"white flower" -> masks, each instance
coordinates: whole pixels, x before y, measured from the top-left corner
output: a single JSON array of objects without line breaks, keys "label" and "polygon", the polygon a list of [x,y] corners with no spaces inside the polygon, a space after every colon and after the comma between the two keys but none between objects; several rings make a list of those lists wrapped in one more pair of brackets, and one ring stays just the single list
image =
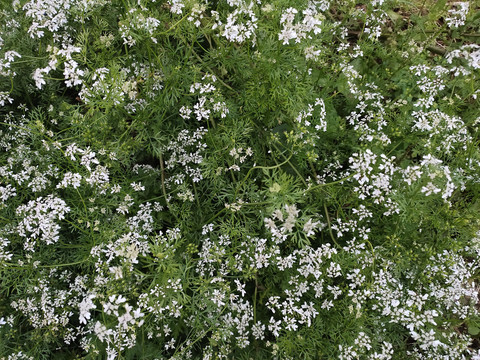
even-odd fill
[{"label": "white flower", "polygon": [[183,12],[182,10],[185,6],[182,1],[183,0],[170,0],[169,3],[171,6],[170,11],[175,14],[181,15]]},{"label": "white flower", "polygon": [[281,329],[281,321],[275,321],[275,320],[272,316],[269,322],[268,328],[269,332],[270,330],[274,336],[277,337],[279,336],[279,332]]},{"label": "white flower", "polygon": [[182,106],[180,109],[180,116],[185,119],[188,120],[190,117],[191,112],[192,114],[192,110],[189,108],[185,106]]},{"label": "white flower", "polygon": [[104,342],[105,338],[106,338],[112,334],[114,332],[110,329],[107,329],[107,327],[99,322],[98,320],[95,325],[94,330],[95,334],[96,334],[100,341]]},{"label": "white flower", "polygon": [[449,28],[456,28],[464,25],[469,9],[469,2],[454,2],[453,5],[455,8],[448,11],[448,13],[452,15],[452,16],[445,19]]},{"label": "white flower", "polygon": [[116,267],[111,267],[109,268],[109,272],[113,274],[115,276],[115,280],[118,280],[123,278],[122,267],[120,266],[114,266]]},{"label": "white flower", "polygon": [[297,209],[295,204],[291,205],[287,205],[286,203],[285,208],[285,209],[289,217],[292,217],[293,219],[297,218],[298,214],[299,214],[299,210]]},{"label": "white flower", "polygon": [[42,68],[37,68],[32,76],[35,81],[36,87],[39,89],[41,89],[43,85],[47,84],[46,83],[44,79],[44,75],[42,74],[46,74],[49,72]]},{"label": "white flower", "polygon": [[166,350],[173,349],[175,349],[175,340],[173,337],[170,341],[166,342],[164,346]]},{"label": "white flower", "polygon": [[319,222],[312,222],[312,221],[311,217],[304,225],[303,230],[306,234],[307,237],[314,235],[314,231],[315,229],[319,224]]},{"label": "white flower", "polygon": [[84,75],[84,71],[78,68],[78,64],[77,62],[73,60],[68,60],[70,61],[65,62],[64,74],[65,82],[66,86],[69,87],[82,84],[82,80],[80,78]]},{"label": "white flower", "polygon": [[68,172],[64,174],[63,180],[55,187],[60,188],[68,188],[66,187],[71,186],[75,189],[79,187],[80,187],[82,178],[81,174]]},{"label": "white flower", "polygon": [[219,307],[224,306],[225,304],[224,300],[225,298],[225,293],[217,289],[214,289],[212,295],[211,301]]},{"label": "white flower", "polygon": [[440,192],[442,190],[438,188],[432,183],[430,181],[427,185],[422,187],[421,192],[426,194],[424,195],[428,196],[431,195],[433,193],[435,194]]},{"label": "white flower", "polygon": [[140,182],[138,183],[132,182],[131,185],[134,191],[143,191],[145,190],[145,186],[143,186]]},{"label": "white flower", "polygon": [[0,199],[2,202],[6,202],[10,197],[13,197],[17,195],[16,193],[16,189],[10,184],[9,184],[5,186],[7,187],[0,186]]},{"label": "white flower", "polygon": [[258,320],[257,323],[252,326],[252,334],[256,340],[263,340],[265,337],[264,333],[265,331],[265,325],[260,323]]},{"label": "white flower", "polygon": [[79,303],[79,308],[80,312],[79,317],[79,322],[84,324],[88,323],[87,322],[91,317],[90,310],[96,308],[95,304],[91,300],[95,298],[95,295],[91,294],[90,294]]},{"label": "white flower", "polygon": [[0,91],[0,106],[4,106],[6,102],[10,103],[10,105],[13,101],[13,98],[10,97],[8,92],[6,92],[2,91],[1,93]]}]

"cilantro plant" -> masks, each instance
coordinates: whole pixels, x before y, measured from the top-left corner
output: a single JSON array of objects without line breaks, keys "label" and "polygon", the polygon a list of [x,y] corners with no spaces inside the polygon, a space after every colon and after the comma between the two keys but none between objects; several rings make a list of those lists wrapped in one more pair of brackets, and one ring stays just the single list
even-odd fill
[{"label": "cilantro plant", "polygon": [[0,0],[0,360],[75,359],[400,359],[480,359],[480,304],[478,283],[480,271],[480,72],[480,7],[474,1],[326,0],[117,0]]}]

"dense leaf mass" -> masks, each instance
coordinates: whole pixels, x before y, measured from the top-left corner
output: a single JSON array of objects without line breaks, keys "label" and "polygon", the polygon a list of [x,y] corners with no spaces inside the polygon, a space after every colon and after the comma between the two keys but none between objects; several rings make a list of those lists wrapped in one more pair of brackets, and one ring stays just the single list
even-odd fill
[{"label": "dense leaf mass", "polygon": [[394,0],[0,0],[0,360],[75,359],[370,359],[480,359],[480,150],[480,45],[480,8],[474,1]]}]

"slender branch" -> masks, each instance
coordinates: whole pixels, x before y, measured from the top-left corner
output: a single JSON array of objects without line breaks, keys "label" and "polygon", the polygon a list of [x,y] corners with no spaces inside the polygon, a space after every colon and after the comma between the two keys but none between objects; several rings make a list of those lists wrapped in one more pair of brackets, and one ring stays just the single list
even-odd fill
[{"label": "slender branch", "polygon": [[304,191],[307,192],[312,190],[316,190],[323,187],[328,186],[334,185],[340,183],[341,183],[353,177],[356,173],[354,173],[346,177],[333,182],[322,184],[317,185],[309,188]]},{"label": "slender branch", "polygon": [[341,247],[340,246],[335,239],[333,235],[333,232],[331,227],[331,223],[327,207],[325,203],[324,204],[324,210],[326,215],[329,231],[331,238],[334,243],[337,247]]},{"label": "slender branch", "polygon": [[160,158],[161,176],[162,190],[165,200],[168,205],[169,202],[167,196],[165,185],[165,174],[164,165],[163,156],[164,155],[160,154]]}]

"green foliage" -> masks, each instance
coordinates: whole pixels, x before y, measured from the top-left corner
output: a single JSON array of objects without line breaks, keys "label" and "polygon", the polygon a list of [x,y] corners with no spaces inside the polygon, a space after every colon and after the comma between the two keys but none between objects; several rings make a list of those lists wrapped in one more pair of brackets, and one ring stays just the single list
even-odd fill
[{"label": "green foliage", "polygon": [[154,1],[0,0],[0,360],[31,359],[472,359],[479,358],[480,191],[479,30],[479,6],[472,2],[374,0],[369,2],[341,1],[158,0]]}]

